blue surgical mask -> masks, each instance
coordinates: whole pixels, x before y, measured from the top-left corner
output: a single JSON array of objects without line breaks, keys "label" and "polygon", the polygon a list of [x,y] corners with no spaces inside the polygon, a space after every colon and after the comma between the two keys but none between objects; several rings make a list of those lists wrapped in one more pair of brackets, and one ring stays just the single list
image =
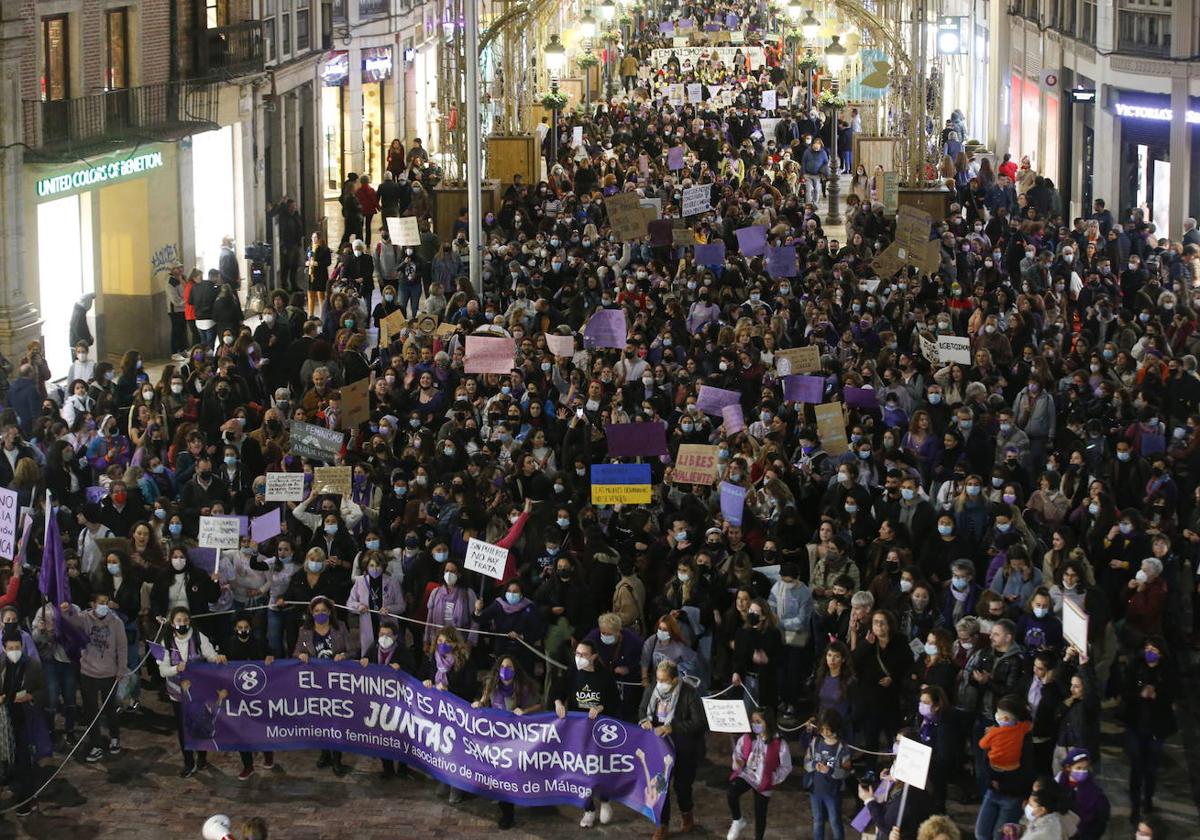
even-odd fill
[{"label": "blue surgical mask", "polygon": [[167,515],[167,511],[162,508],[155,508],[154,513],[155,517],[160,520],[165,520]]},{"label": "blue surgical mask", "polygon": [[398,497],[402,498],[407,492],[407,486],[394,486],[393,489],[394,494]]},{"label": "blue surgical mask", "polygon": [[110,575],[115,576],[119,575],[121,573],[121,569],[120,564],[110,563],[105,566]]},{"label": "blue surgical mask", "polygon": [[521,601],[522,597],[521,593],[517,592],[505,592],[505,600],[511,605],[516,605]]},{"label": "blue surgical mask", "polygon": [[928,400],[930,404],[935,405],[940,404],[942,397],[941,393],[934,392],[928,395]]},{"label": "blue surgical mask", "polygon": [[953,526],[951,525],[942,524],[937,526],[938,531],[940,535],[947,536],[952,534],[953,530]]},{"label": "blue surgical mask", "polygon": [[376,540],[368,540],[364,543],[367,550],[375,551],[379,550],[380,546],[380,540],[374,539]]},{"label": "blue surgical mask", "polygon": [[998,532],[1003,533],[1008,533],[1011,529],[1011,523],[996,523],[996,528]]},{"label": "blue surgical mask", "polygon": [[324,533],[328,535],[332,535],[337,533],[338,527],[336,523],[332,523],[324,525]]},{"label": "blue surgical mask", "polygon": [[325,566],[324,562],[320,560],[306,561],[306,569],[310,572],[314,574],[322,572]]},{"label": "blue surgical mask", "polygon": [[952,578],[952,584],[953,588],[959,591],[963,591],[967,589],[969,585],[969,581],[967,578],[956,576]]},{"label": "blue surgical mask", "polygon": [[1044,607],[1033,607],[1033,613],[1036,618],[1040,619],[1046,617],[1048,613],[1048,608]]},{"label": "blue surgical mask", "polygon": [[179,536],[182,532],[182,523],[172,523],[168,525],[168,529],[169,533],[173,536]]},{"label": "blue surgical mask", "polygon": [[911,501],[915,496],[915,490],[908,488],[901,488],[900,492],[903,499],[907,501]]},{"label": "blue surgical mask", "polygon": [[434,557],[435,561],[439,563],[445,563],[448,559],[448,551],[434,551]]},{"label": "blue surgical mask", "polygon": [[549,546],[546,546],[546,552],[549,556],[553,557],[557,556],[560,550],[557,546],[553,547]]}]

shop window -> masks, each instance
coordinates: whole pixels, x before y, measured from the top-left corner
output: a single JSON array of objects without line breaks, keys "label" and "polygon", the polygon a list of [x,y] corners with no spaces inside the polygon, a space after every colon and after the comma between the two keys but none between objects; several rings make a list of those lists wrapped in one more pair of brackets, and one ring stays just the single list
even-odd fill
[{"label": "shop window", "polygon": [[264,18],[263,24],[264,56],[266,61],[274,61],[276,50],[276,20],[274,16]]},{"label": "shop window", "polygon": [[106,36],[107,46],[105,86],[107,90],[121,90],[130,87],[129,70],[129,8],[119,8],[106,12]]},{"label": "shop window", "polygon": [[309,9],[305,8],[298,8],[295,14],[296,34],[296,49],[297,53],[309,51],[310,45]]},{"label": "shop window", "polygon": [[43,101],[61,101],[70,97],[69,66],[68,19],[66,15],[43,18],[42,25],[43,51],[43,69],[41,83],[41,93]]}]

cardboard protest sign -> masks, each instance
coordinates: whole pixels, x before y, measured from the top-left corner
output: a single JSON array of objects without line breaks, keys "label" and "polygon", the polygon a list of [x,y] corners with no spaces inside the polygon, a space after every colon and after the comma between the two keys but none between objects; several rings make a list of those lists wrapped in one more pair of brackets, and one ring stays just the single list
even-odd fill
[{"label": "cardboard protest sign", "polygon": [[267,472],[266,477],[266,490],[265,497],[266,501],[302,502],[306,496],[304,488],[304,474],[299,472]]},{"label": "cardboard protest sign", "polygon": [[777,92],[773,89],[768,90],[764,90],[761,95],[761,106],[763,110],[772,111],[776,110],[777,104],[776,100]]},{"label": "cardboard protest sign", "polygon": [[849,447],[845,429],[845,421],[842,403],[833,402],[815,406],[814,411],[817,424],[817,429],[824,451],[831,456],[841,455],[848,451]]},{"label": "cardboard protest sign", "polygon": [[198,543],[201,548],[238,549],[240,544],[240,528],[237,518],[220,516],[201,516],[199,522],[199,531]]},{"label": "cardboard protest sign", "polygon": [[594,313],[589,319],[584,328],[583,335],[586,347],[603,348],[624,349],[628,333],[626,318],[624,311],[619,309],[601,309]]},{"label": "cardboard protest sign", "polygon": [[341,432],[310,424],[292,420],[289,425],[289,447],[292,455],[333,464],[341,450],[344,436]]},{"label": "cardboard protest sign", "polygon": [[745,256],[759,256],[765,253],[767,238],[767,228],[762,225],[753,225],[735,230],[740,252]]},{"label": "cardboard protest sign", "polygon": [[687,85],[687,101],[690,103],[697,104],[702,102],[703,94],[703,85],[700,83],[691,83]]},{"label": "cardboard protest sign", "polygon": [[508,556],[508,549],[470,537],[465,557],[464,568],[498,580],[503,578]]},{"label": "cardboard protest sign", "polygon": [[940,356],[936,339],[928,338],[922,333],[918,333],[919,349],[922,356],[934,366],[940,366]]},{"label": "cardboard protest sign", "polygon": [[736,405],[740,403],[741,396],[738,392],[707,385],[702,385],[699,390],[696,406],[705,413],[712,415],[721,415],[723,407],[727,405]]},{"label": "cardboard protest sign", "polygon": [[695,245],[696,241],[694,232],[689,228],[672,228],[672,245],[678,247],[683,247]]},{"label": "cardboard protest sign", "polygon": [[14,559],[19,515],[18,493],[14,490],[0,488],[0,557]]},{"label": "cardboard protest sign", "polygon": [[948,335],[938,335],[937,342],[938,357],[941,364],[957,363],[970,365],[971,361],[970,341],[968,338]]},{"label": "cardboard protest sign", "polygon": [[890,772],[891,777],[921,790],[925,790],[932,754],[932,748],[914,739],[907,737],[901,737],[897,745],[896,757]]},{"label": "cardboard protest sign", "polygon": [[401,331],[407,323],[404,311],[397,308],[397,310],[386,316],[380,320],[380,344],[383,345],[389,344]]},{"label": "cardboard protest sign", "polygon": [[336,466],[332,467],[315,467],[313,473],[313,485],[320,494],[336,494],[347,498],[351,495],[353,478],[352,473],[352,468],[348,466]]},{"label": "cardboard protest sign", "polygon": [[564,357],[569,358],[573,356],[575,348],[575,339],[573,335],[564,336],[547,333],[545,336],[547,347],[556,357]]},{"label": "cardboard protest sign", "polygon": [[710,731],[724,733],[745,733],[751,731],[749,718],[747,714],[745,702],[741,699],[733,700],[705,697],[702,701]]},{"label": "cardboard protest sign", "polygon": [[515,343],[511,337],[495,337],[468,335],[466,339],[465,346],[464,369],[465,373],[475,373],[508,375],[514,367]]},{"label": "cardboard protest sign", "polygon": [[613,232],[621,242],[632,242],[639,241],[645,236],[647,219],[643,213],[636,193],[625,192],[616,194],[603,199]]},{"label": "cardboard protest sign", "polygon": [[608,446],[608,455],[613,458],[624,457],[638,457],[642,456],[655,457],[669,454],[665,434],[666,430],[664,425],[657,421],[647,421],[615,424],[611,423],[605,425],[605,436]]},{"label": "cardboard protest sign", "polygon": [[710,184],[701,184],[685,188],[682,193],[682,199],[681,212],[684,217],[708,212],[711,208],[711,192],[712,188]]},{"label": "cardboard protest sign", "polygon": [[712,485],[716,479],[718,467],[718,447],[699,444],[684,444],[679,447],[674,467],[672,481],[677,484],[691,484]]},{"label": "cardboard protest sign", "polygon": [[774,356],[775,368],[777,375],[784,377],[795,374],[819,371],[821,367],[819,347],[811,345],[781,350],[776,351]]},{"label": "cardboard protest sign", "polygon": [[591,481],[591,504],[648,504],[652,501],[651,470],[650,464],[593,464],[590,471]]},{"label": "cardboard protest sign", "polygon": [[354,429],[370,419],[369,391],[370,383],[368,379],[364,378],[339,389],[341,397],[341,421],[343,429]]},{"label": "cardboard protest sign", "polygon": [[387,217],[387,223],[389,234],[392,244],[401,247],[416,247],[421,244],[417,218],[413,215],[403,217]]}]

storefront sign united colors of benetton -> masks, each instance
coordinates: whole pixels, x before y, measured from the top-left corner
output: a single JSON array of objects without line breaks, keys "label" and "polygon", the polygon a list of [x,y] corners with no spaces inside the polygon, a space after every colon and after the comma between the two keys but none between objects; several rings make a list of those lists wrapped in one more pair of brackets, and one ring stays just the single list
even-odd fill
[{"label": "storefront sign united colors of benetton", "polygon": [[41,179],[36,182],[37,196],[44,197],[63,193],[140,174],[164,166],[163,152],[152,152],[96,166],[81,168],[69,173]]}]

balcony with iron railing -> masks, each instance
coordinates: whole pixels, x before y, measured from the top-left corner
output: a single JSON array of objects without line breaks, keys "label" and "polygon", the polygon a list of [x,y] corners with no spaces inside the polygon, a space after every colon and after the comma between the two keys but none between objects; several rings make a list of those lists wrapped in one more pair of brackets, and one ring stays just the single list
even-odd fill
[{"label": "balcony with iron railing", "polygon": [[194,57],[191,77],[196,78],[226,77],[261,72],[264,67],[264,44],[261,21],[254,20],[198,31],[194,47]]},{"label": "balcony with iron railing", "polygon": [[130,142],[176,139],[197,131],[216,126],[219,91],[215,83],[170,82],[100,93],[64,100],[27,100],[23,102],[25,144],[35,153],[46,158],[71,157]]}]

